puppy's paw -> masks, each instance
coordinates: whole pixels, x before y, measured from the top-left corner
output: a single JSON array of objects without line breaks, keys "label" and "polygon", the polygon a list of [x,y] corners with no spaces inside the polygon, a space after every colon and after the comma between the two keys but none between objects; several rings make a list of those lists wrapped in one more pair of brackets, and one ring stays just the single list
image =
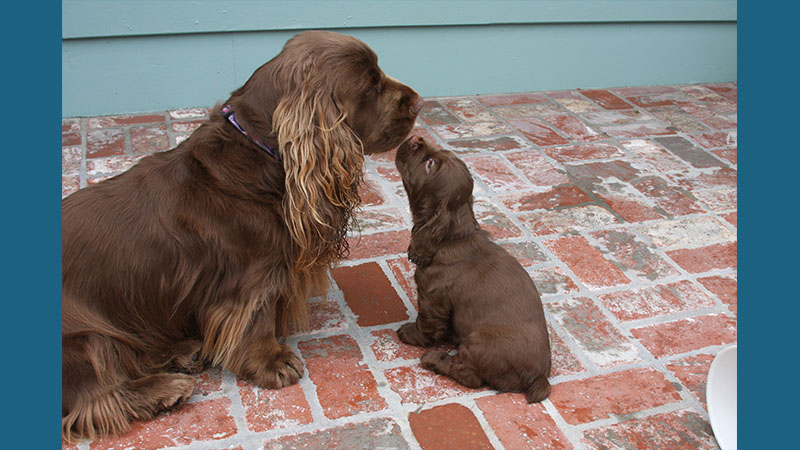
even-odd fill
[{"label": "puppy's paw", "polygon": [[436,350],[425,353],[420,359],[422,366],[430,370],[436,371],[439,364],[443,361],[449,356],[446,352]]},{"label": "puppy's paw", "polygon": [[415,322],[411,322],[405,324],[398,329],[398,336],[401,342],[411,345],[418,346],[423,346],[427,344],[427,340],[424,336],[419,330]]}]

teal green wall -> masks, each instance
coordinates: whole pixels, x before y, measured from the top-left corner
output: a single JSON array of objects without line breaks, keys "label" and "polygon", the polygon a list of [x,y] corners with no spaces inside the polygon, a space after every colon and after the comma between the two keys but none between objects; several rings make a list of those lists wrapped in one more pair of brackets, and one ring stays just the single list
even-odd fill
[{"label": "teal green wall", "polygon": [[62,6],[62,113],[65,117],[140,112],[194,106],[209,106],[224,99],[250,76],[253,70],[277,54],[287,38],[304,29],[330,29],[361,38],[377,52],[384,71],[417,89],[424,97],[616,86],[736,81],[736,2],[731,0],[684,0],[444,1],[301,1],[287,2],[187,0],[136,1],[64,0]]}]

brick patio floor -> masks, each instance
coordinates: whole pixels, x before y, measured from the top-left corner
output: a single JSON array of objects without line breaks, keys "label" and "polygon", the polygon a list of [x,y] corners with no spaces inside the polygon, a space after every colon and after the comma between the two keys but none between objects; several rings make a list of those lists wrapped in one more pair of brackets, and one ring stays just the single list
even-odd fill
[{"label": "brick patio floor", "polygon": [[[737,340],[737,84],[715,84],[636,87],[427,99],[415,130],[439,145],[454,150],[468,163],[476,181],[475,208],[481,224],[522,262],[542,293],[553,349],[552,395],[540,404],[527,405],[520,394],[498,394],[490,389],[471,390],[421,368],[418,359],[423,350],[399,343],[394,330],[417,315],[412,266],[405,257],[411,223],[405,195],[391,153],[368,158],[359,235],[352,238],[350,258],[332,272],[332,286],[326,298],[311,298],[312,329],[287,341],[305,361],[307,373],[299,384],[279,391],[261,390],[216,367],[198,376],[198,388],[185,408],[136,425],[131,433],[63,448],[91,449],[162,448],[223,449],[333,448],[512,449],[717,449],[708,420],[705,399],[706,373],[715,354]],[[202,107],[135,115],[63,119],[63,196],[125,170],[145,155],[174,147],[208,117]]]}]

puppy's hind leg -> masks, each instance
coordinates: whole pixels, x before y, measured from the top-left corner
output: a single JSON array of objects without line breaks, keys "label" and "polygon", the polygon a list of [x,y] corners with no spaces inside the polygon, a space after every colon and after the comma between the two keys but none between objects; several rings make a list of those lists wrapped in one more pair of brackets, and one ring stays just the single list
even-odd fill
[{"label": "puppy's hind leg", "polygon": [[469,388],[478,388],[483,384],[483,380],[467,362],[462,357],[460,353],[452,356],[442,351],[430,351],[421,356],[421,364],[426,368],[442,375],[448,376],[457,382]]}]

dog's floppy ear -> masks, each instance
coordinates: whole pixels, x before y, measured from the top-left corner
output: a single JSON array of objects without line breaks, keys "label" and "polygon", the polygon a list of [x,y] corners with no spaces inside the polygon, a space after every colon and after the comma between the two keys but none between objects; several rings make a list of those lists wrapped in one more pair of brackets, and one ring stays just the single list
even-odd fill
[{"label": "dog's floppy ear", "polygon": [[346,236],[353,209],[360,203],[358,192],[364,161],[363,145],[357,135],[347,125],[345,111],[334,95],[331,83],[335,81],[312,75],[316,70],[283,96],[273,114],[273,131],[277,134],[285,171],[286,193],[283,203],[285,219],[299,253],[296,258],[296,271],[329,264],[345,256],[348,251]]},{"label": "dog's floppy ear", "polygon": [[408,250],[408,259],[419,267],[426,267],[430,264],[440,245],[451,227],[451,215],[444,207],[437,210],[433,216],[424,222],[416,223],[412,227],[410,244]]}]

